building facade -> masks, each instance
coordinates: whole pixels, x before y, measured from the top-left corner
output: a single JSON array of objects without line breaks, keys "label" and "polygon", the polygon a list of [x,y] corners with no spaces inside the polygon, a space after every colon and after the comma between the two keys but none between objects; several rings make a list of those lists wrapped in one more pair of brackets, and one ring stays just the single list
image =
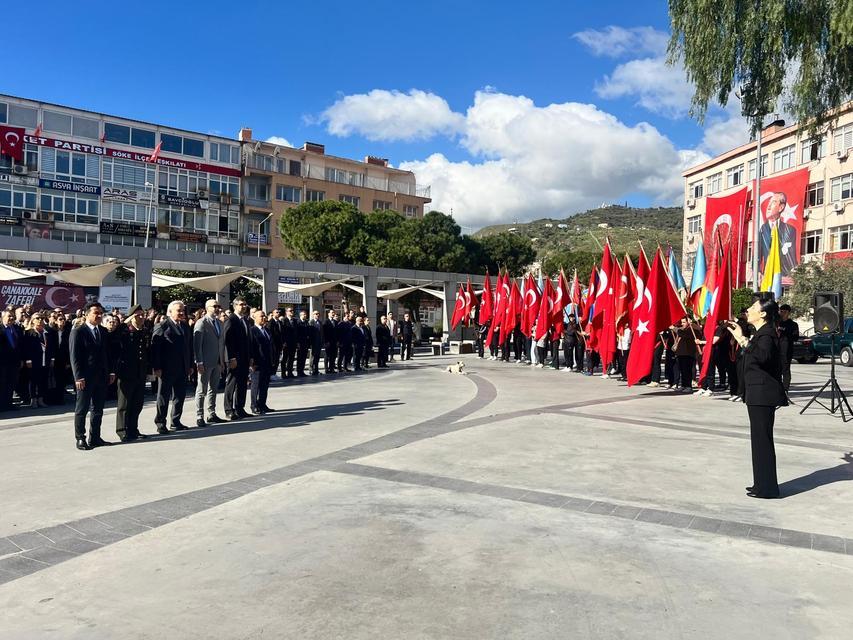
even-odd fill
[{"label": "building facade", "polygon": [[[0,94],[0,127],[24,132],[24,158],[20,163],[7,155],[0,155],[0,235],[19,235],[102,244],[146,246],[166,249],[232,254],[239,254],[242,178],[240,143],[235,140]],[[159,145],[158,157],[151,159]]]},{"label": "building facade", "polygon": [[378,210],[394,210],[406,217],[423,217],[425,205],[431,201],[429,187],[418,186],[414,173],[389,167],[387,159],[368,156],[363,162],[327,155],[324,145],[306,142],[300,149],[254,140],[251,129],[243,128],[238,136],[243,145],[245,171],[243,190],[246,226],[243,240],[247,251],[260,250],[261,255],[276,257],[290,257],[281,241],[278,222],[284,210],[306,201],[336,200],[350,203],[364,213]]},{"label": "building facade", "polygon": [[[787,126],[781,121],[776,121],[762,131],[761,180],[775,178],[808,168],[808,181],[801,216],[802,227],[798,240],[800,262],[853,257],[853,206],[849,206],[853,200],[853,158],[849,157],[853,148],[853,102],[841,109],[835,122],[816,138],[810,137],[795,124]],[[753,140],[683,172],[684,186],[683,268],[689,281],[700,239],[704,236],[707,198],[728,195],[753,184],[756,176],[757,142]],[[755,223],[753,218],[745,227],[745,280],[741,284],[752,281],[751,266]],[[766,195],[766,187],[761,187],[762,196]]]}]

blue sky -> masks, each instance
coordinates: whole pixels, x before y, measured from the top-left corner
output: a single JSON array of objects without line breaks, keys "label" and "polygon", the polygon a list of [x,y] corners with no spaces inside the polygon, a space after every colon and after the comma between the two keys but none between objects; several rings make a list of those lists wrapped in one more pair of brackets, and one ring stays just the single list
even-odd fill
[{"label": "blue sky", "polygon": [[605,200],[668,204],[680,198],[680,169],[746,135],[734,111],[715,111],[705,130],[686,116],[690,92],[678,70],[664,69],[662,48],[668,26],[665,1],[561,2],[343,2],[175,1],[120,2],[40,0],[36,18],[31,5],[15,3],[3,8],[6,23],[21,26],[6,30],[6,51],[16,51],[25,64],[6,64],[0,85],[3,92],[191,129],[234,136],[241,125],[253,127],[256,138],[283,137],[297,147],[307,140],[325,142],[328,153],[357,158],[369,154],[389,157],[393,165],[416,170],[420,181],[431,185],[436,206],[449,210],[466,226],[568,214]]}]

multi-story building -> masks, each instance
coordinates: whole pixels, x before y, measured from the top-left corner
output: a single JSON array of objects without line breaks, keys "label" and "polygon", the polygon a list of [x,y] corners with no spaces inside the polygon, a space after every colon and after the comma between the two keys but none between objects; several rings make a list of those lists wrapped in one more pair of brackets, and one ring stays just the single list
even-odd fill
[{"label": "multi-story building", "polygon": [[[776,121],[762,131],[761,177],[773,178],[805,168],[810,171],[802,215],[802,232],[799,239],[800,261],[829,260],[853,256],[853,207],[847,208],[853,200],[853,158],[849,158],[853,143],[853,102],[840,110],[831,126],[816,138],[810,137],[795,124],[786,126],[783,121]],[[689,275],[692,271],[698,244],[705,227],[706,202],[709,196],[724,196],[753,183],[756,176],[757,142],[753,140],[684,171],[685,196],[683,237],[684,243],[684,271]],[[747,280],[751,281],[751,263],[754,229],[754,221],[748,225],[745,259]]]},{"label": "multi-story building", "polygon": [[245,225],[244,241],[247,249],[276,257],[288,257],[288,252],[281,242],[278,223],[283,211],[306,201],[338,200],[350,203],[363,212],[378,210],[394,210],[406,217],[423,217],[425,205],[431,201],[429,188],[417,185],[415,175],[411,172],[389,167],[386,159],[368,156],[364,162],[326,155],[324,145],[306,142],[301,149],[252,140],[252,129],[242,128],[239,134],[244,153],[244,182],[243,186]]},{"label": "multi-story building", "polygon": [[0,234],[49,238],[101,244],[147,246],[185,251],[237,254],[240,250],[241,155],[239,142],[221,137],[0,94],[0,126],[24,133],[24,159],[18,163],[7,155],[0,155]]}]

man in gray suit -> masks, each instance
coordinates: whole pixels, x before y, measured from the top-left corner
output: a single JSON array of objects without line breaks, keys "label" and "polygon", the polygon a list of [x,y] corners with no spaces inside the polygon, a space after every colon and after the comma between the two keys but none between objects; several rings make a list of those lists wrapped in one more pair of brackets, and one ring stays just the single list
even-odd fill
[{"label": "man in gray suit", "polygon": [[[205,316],[195,323],[193,331],[193,350],[198,374],[195,398],[197,421],[197,426],[204,427],[208,423],[220,423],[224,421],[215,414],[216,399],[222,368],[224,344],[223,329],[222,325],[218,318],[221,307],[214,298],[205,302]],[[205,403],[207,407],[207,418],[205,422]]]}]

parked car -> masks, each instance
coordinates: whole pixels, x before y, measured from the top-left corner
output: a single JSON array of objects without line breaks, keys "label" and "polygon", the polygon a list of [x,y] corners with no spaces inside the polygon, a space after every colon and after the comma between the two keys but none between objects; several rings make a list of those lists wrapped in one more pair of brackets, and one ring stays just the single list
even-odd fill
[{"label": "parked car", "polygon": [[[805,350],[804,354],[799,357],[797,355],[797,347],[795,342],[795,357],[798,362],[813,362],[819,357],[829,357],[833,349],[832,344],[833,335],[816,334],[803,340]],[[835,335],[834,352],[841,364],[849,367],[853,366],[853,317],[844,318],[843,332]]]},{"label": "parked car", "polygon": [[793,359],[801,364],[812,364],[818,361],[819,355],[812,349],[811,345],[813,336],[806,334],[801,334],[794,343],[793,348]]}]

